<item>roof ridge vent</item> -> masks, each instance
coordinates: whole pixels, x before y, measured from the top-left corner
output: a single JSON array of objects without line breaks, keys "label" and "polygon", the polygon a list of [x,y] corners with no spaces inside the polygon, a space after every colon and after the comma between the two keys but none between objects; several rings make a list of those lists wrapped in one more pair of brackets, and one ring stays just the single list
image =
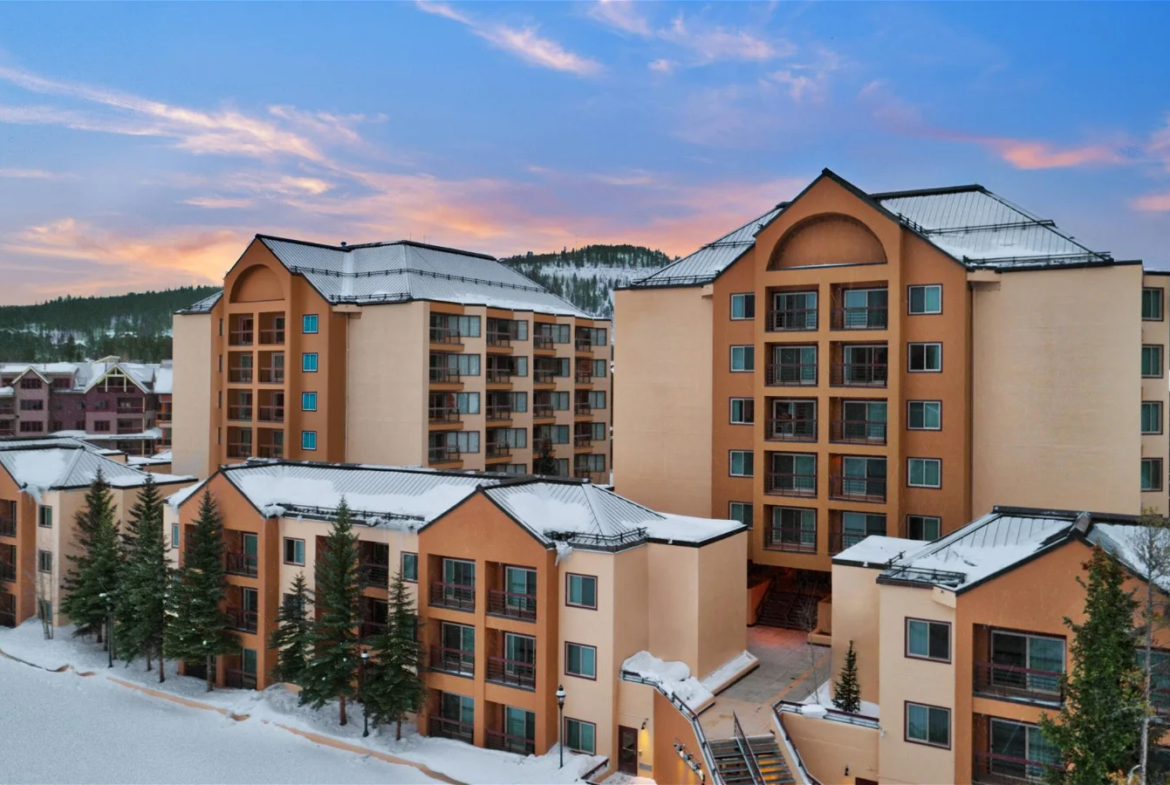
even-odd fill
[{"label": "roof ridge vent", "polygon": [[1078,513],[1073,525],[1073,530],[1081,534],[1086,534],[1088,531],[1092,522],[1092,513],[1087,511]]}]

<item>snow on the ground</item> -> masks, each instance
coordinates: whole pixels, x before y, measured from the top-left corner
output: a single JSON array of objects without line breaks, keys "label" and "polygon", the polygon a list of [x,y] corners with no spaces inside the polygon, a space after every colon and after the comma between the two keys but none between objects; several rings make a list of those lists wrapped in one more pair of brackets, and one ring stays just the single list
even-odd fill
[{"label": "snow on the ground", "polygon": [[[393,726],[371,729],[369,737],[363,739],[361,705],[349,705],[349,725],[339,726],[337,704],[330,704],[319,710],[299,706],[297,696],[278,684],[264,691],[220,689],[207,693],[204,680],[176,675],[174,664],[168,662],[166,683],[157,684],[157,671],[147,673],[143,662],[108,668],[108,655],[90,641],[71,637],[72,627],[56,628],[54,640],[44,640],[40,623],[32,619],[15,629],[0,628],[0,652],[52,671],[68,666],[77,672],[94,674],[84,679],[112,686],[104,677],[109,676],[216,707],[245,720],[237,723],[218,714],[183,707],[191,716],[206,715],[240,726],[258,727],[294,740],[296,745],[319,750],[319,746],[279,728],[275,724],[326,736],[424,765],[434,771],[465,783],[507,783],[539,785],[576,782],[603,761],[603,757],[580,755],[566,751],[564,769],[558,768],[559,759],[556,746],[543,756],[524,756],[476,747],[458,741],[419,736],[413,725],[403,724],[403,739],[395,742]],[[287,775],[283,781],[352,781],[344,771],[322,777]],[[199,781],[282,781],[278,778],[209,776]],[[407,768],[413,778],[393,780],[389,774],[382,782],[424,782],[428,779],[418,770]],[[15,736],[7,733],[0,718],[0,739],[23,737],[20,726],[14,728]],[[75,672],[44,674],[60,680],[78,679]],[[6,678],[0,673],[0,693],[7,703]],[[146,781],[177,782],[174,772],[168,778],[146,777]],[[0,784],[4,781],[6,766],[0,766]],[[31,673],[45,673],[14,662]],[[14,779],[28,782],[37,779],[20,776]],[[78,776],[73,781],[90,781],[88,777]]]},{"label": "snow on the ground", "polygon": [[602,785],[657,785],[655,780],[645,777],[627,774],[618,772],[614,774],[602,781]]},{"label": "snow on the ground", "polygon": [[[815,691],[800,702],[806,705],[818,705],[828,709],[835,709],[831,695],[832,678],[817,687]],[[880,719],[880,709],[879,704],[862,700],[860,709],[857,714],[875,719]],[[801,713],[808,713],[806,710]]]},{"label": "snow on the ground", "polygon": [[759,660],[750,652],[745,650],[713,671],[700,681],[702,686],[713,693],[719,690],[730,680],[745,671]]},{"label": "snow on the ground", "polygon": [[713,698],[712,692],[691,675],[689,667],[681,661],[666,662],[645,651],[640,651],[623,662],[622,671],[630,672],[659,685],[668,696],[673,695],[693,710],[697,710],[705,703]]}]

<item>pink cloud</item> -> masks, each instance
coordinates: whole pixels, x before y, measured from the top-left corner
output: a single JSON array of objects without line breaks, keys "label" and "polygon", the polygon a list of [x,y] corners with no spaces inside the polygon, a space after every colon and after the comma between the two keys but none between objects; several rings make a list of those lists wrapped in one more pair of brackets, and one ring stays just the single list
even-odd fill
[{"label": "pink cloud", "polygon": [[995,138],[974,140],[995,151],[1006,161],[1019,169],[1038,169],[1078,167],[1092,165],[1124,163],[1124,159],[1113,149],[1105,145],[1089,145],[1074,147],[1060,148],[1044,141]]},{"label": "pink cloud", "polygon": [[589,9],[590,16],[606,25],[628,33],[646,37],[650,36],[652,32],[649,20],[639,12],[639,6],[629,0],[600,0]]},{"label": "pink cloud", "polygon": [[1170,191],[1165,193],[1149,194],[1134,199],[1129,203],[1133,209],[1143,212],[1170,212]]}]

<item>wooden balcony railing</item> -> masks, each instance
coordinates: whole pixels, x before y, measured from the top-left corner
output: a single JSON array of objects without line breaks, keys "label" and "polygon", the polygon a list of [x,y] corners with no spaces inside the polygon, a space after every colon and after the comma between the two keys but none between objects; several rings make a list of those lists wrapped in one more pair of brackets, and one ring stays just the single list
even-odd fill
[{"label": "wooden balcony railing", "polygon": [[0,562],[0,581],[12,583],[15,583],[16,579],[16,568],[15,564],[7,562]]},{"label": "wooden balcony railing", "polygon": [[1060,683],[1061,672],[1030,669],[1023,667],[991,662],[976,662],[974,668],[973,694],[1022,702],[1052,705],[1059,705],[1063,700]]},{"label": "wooden balcony railing", "polygon": [[883,478],[862,478],[834,475],[830,476],[830,498],[840,500],[847,500],[871,502],[885,502],[887,493],[887,480]]},{"label": "wooden balcony railing", "polygon": [[279,459],[284,457],[283,444],[261,444],[258,449],[258,457],[269,459]]},{"label": "wooden balcony railing", "polygon": [[8,537],[12,538],[16,536],[16,521],[12,518],[0,518],[0,537]]},{"label": "wooden balcony railing", "polygon": [[285,338],[285,331],[282,329],[267,329],[260,331],[260,343],[270,345],[283,345]]},{"label": "wooden balcony railing", "polygon": [[464,611],[475,611],[475,585],[464,585],[451,583],[437,582],[431,585],[429,604],[434,607],[438,607]]},{"label": "wooden balcony railing", "polygon": [[771,550],[800,553],[817,553],[816,531],[803,529],[797,526],[768,526],[765,531],[765,548]]},{"label": "wooden balcony railing", "polygon": [[432,670],[468,676],[473,676],[475,672],[475,656],[473,651],[466,651],[461,649],[432,646],[429,661],[429,668]]},{"label": "wooden balcony railing", "polygon": [[485,456],[488,458],[493,458],[506,457],[510,455],[511,451],[510,445],[504,442],[488,442],[485,446]]},{"label": "wooden balcony railing", "polygon": [[506,332],[492,331],[486,332],[486,341],[488,346],[507,347],[511,346],[512,338],[511,334]]},{"label": "wooden balcony railing", "polygon": [[456,720],[431,716],[428,722],[429,735],[435,737],[462,741],[468,744],[474,744],[474,725]]},{"label": "wooden balcony railing", "polygon": [[255,673],[249,673],[243,670],[229,669],[225,669],[225,687],[237,689],[257,689],[257,677]]},{"label": "wooden balcony railing", "polygon": [[555,416],[553,408],[551,403],[534,403],[532,409],[534,418],[551,418]]},{"label": "wooden balcony railing", "polygon": [[260,406],[259,409],[258,421],[262,422],[279,423],[284,421],[284,406]]},{"label": "wooden balcony railing", "polygon": [[772,310],[766,314],[766,330],[770,332],[813,331],[817,330],[817,309],[794,309]]},{"label": "wooden balcony railing", "polygon": [[228,552],[225,556],[225,571],[229,574],[253,577],[258,576],[258,557],[236,552]]},{"label": "wooden balcony railing", "polygon": [[433,383],[457,383],[461,381],[461,375],[458,369],[453,368],[435,367],[430,367],[430,381]]},{"label": "wooden balcony railing", "polygon": [[817,478],[815,474],[801,474],[769,472],[765,478],[765,493],[784,496],[805,497],[815,497],[817,492]]},{"label": "wooden balcony railing", "polygon": [[485,736],[485,746],[489,749],[498,750],[520,755],[535,755],[535,743],[533,739],[512,735],[499,731],[488,729]]},{"label": "wooden balcony railing", "polygon": [[510,405],[488,405],[485,410],[486,421],[506,421],[511,419],[513,413]]},{"label": "wooden balcony railing", "polygon": [[359,567],[362,582],[366,585],[381,588],[388,588],[390,577],[390,568],[386,565],[364,562]]},{"label": "wooden balcony railing", "polygon": [[509,383],[511,380],[511,369],[507,367],[489,367],[487,370],[487,381],[493,383]]},{"label": "wooden balcony railing", "polygon": [[589,434],[574,434],[574,448],[582,448],[591,447],[593,442],[592,435],[591,433]]},{"label": "wooden balcony railing", "polygon": [[226,611],[231,629],[242,631],[248,633],[256,633],[258,630],[258,613],[253,610],[246,610],[238,608],[230,607]]},{"label": "wooden balcony railing", "polygon": [[459,344],[461,337],[457,329],[452,327],[436,327],[432,326],[430,329],[430,339],[431,343],[442,344]]},{"label": "wooden balcony railing", "polygon": [[535,663],[512,660],[500,657],[488,657],[486,681],[529,690],[535,690]]},{"label": "wooden balcony railing", "polygon": [[249,346],[253,345],[253,330],[249,329],[243,330],[233,330],[229,332],[229,346]]},{"label": "wooden balcony railing", "polygon": [[445,463],[454,462],[460,460],[460,453],[458,449],[450,446],[441,446],[437,447],[433,446],[428,448],[428,461],[433,464],[436,463]]},{"label": "wooden balcony railing", "polygon": [[433,423],[455,423],[460,421],[460,413],[458,409],[453,407],[429,407],[429,421]]},{"label": "wooden balcony railing", "polygon": [[499,590],[489,590],[487,615],[517,619],[525,621],[534,621],[536,617],[536,595],[521,594]]},{"label": "wooden balcony railing", "polygon": [[874,444],[879,445],[886,443],[887,435],[887,423],[883,421],[837,420],[830,423],[830,441],[840,443]]},{"label": "wooden balcony railing", "polygon": [[259,380],[261,384],[283,384],[285,376],[285,371],[283,367],[261,367],[259,374]]},{"label": "wooden balcony railing", "polygon": [[817,364],[770,364],[766,370],[766,385],[771,386],[817,386]]},{"label": "wooden balcony railing", "polygon": [[818,437],[818,421],[814,418],[780,418],[766,420],[765,439],[773,441],[792,441],[815,442]]},{"label": "wooden balcony railing", "polygon": [[253,446],[251,442],[229,442],[227,445],[227,456],[230,458],[245,458],[252,457],[252,452]]},{"label": "wooden balcony railing", "polygon": [[859,387],[874,387],[883,388],[887,386],[888,374],[888,365],[884,363],[844,363],[831,365],[830,382],[831,386]]},{"label": "wooden balcony railing", "polygon": [[229,369],[228,375],[230,383],[242,383],[247,384],[252,382],[253,378],[253,369],[250,367],[235,367]]},{"label": "wooden balcony railing", "polygon": [[883,330],[888,328],[888,306],[874,306],[869,307],[833,308],[831,315],[831,330]]},{"label": "wooden balcony railing", "polygon": [[974,756],[972,774],[973,781],[982,785],[1017,785],[1021,783],[1035,783],[1049,781],[1049,775],[1061,768],[1058,764],[991,753],[975,752]]}]

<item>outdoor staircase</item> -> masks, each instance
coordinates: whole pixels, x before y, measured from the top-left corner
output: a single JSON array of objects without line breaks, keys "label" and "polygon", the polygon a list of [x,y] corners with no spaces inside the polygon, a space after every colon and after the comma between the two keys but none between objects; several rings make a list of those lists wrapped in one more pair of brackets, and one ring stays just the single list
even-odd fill
[{"label": "outdoor staircase", "polygon": [[775,739],[771,735],[749,737],[745,739],[758,765],[758,770],[763,779],[759,784],[753,776],[752,769],[744,750],[742,741],[735,738],[718,740],[709,742],[709,747],[715,762],[719,779],[725,785],[783,785],[795,782],[785,759]]},{"label": "outdoor staircase", "polygon": [[757,615],[757,623],[767,626],[810,631],[816,627],[819,596],[770,589],[761,603]]},{"label": "outdoor staircase", "polygon": [[754,781],[749,764],[738,740],[734,738],[708,742],[715,763],[720,780],[726,785],[753,785]]},{"label": "outdoor staircase", "polygon": [[765,783],[772,785],[795,782],[794,778],[776,740],[772,735],[751,737],[747,739]]}]

